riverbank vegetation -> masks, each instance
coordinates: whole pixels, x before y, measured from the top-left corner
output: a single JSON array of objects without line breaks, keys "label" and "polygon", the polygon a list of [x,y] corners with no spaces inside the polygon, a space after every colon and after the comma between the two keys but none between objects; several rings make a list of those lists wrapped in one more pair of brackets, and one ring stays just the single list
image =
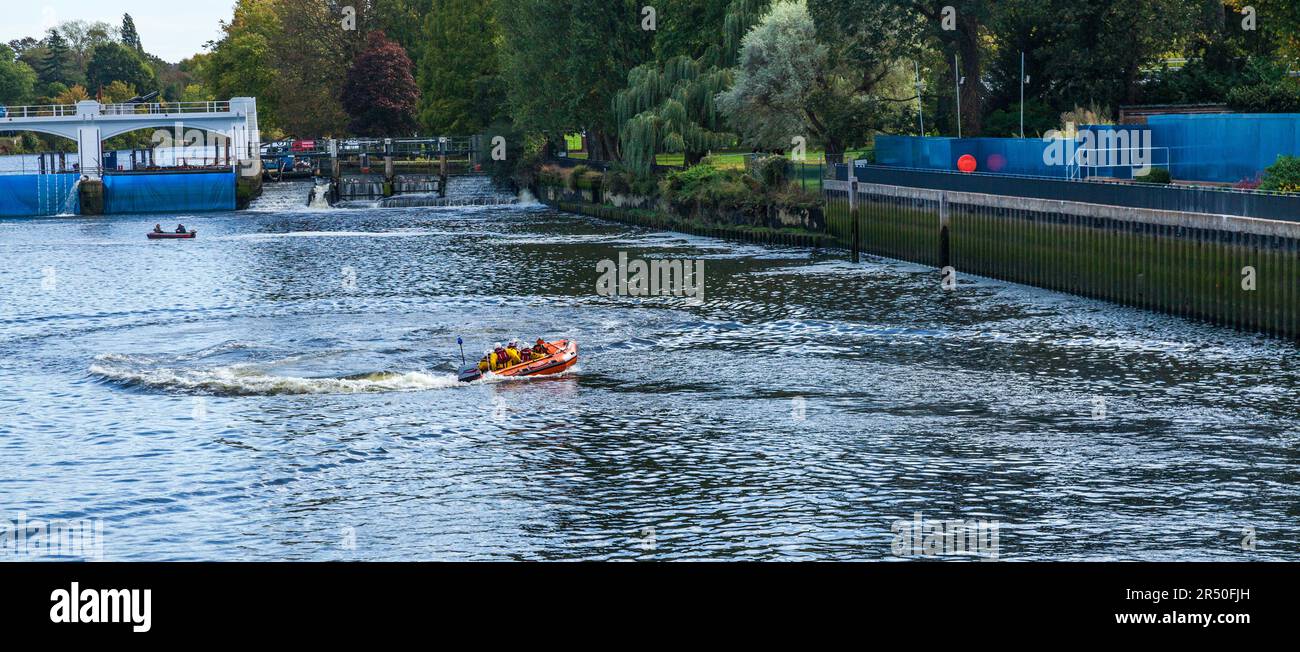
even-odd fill
[{"label": "riverbank vegetation", "polygon": [[[1025,135],[1037,136],[1087,109],[1099,120],[1113,120],[1120,106],[1139,104],[1219,104],[1241,111],[1300,111],[1300,84],[1287,62],[1300,55],[1300,6],[1289,0],[1103,0],[1079,5],[1075,0],[623,0],[237,0],[219,38],[185,61],[170,64],[150,55],[128,15],[117,25],[73,21],[0,47],[0,104],[69,102],[88,97],[117,101],[155,90],[165,102],[256,96],[263,139],[429,134],[505,136],[508,166],[496,176],[526,182],[542,159],[578,144],[583,156],[646,175],[665,165],[692,167],[718,152],[780,153],[838,163],[852,151],[870,148],[876,133],[923,133],[930,135],[1007,136],[1019,134],[1022,91]],[[715,159],[714,169],[735,164]]]},{"label": "riverbank vegetation", "polygon": [[769,229],[820,229],[823,225],[821,188],[807,190],[794,177],[790,160],[778,154],[750,159],[743,168],[717,166],[708,158],[693,166],[660,174],[647,174],[622,166],[602,172],[583,165],[567,168],[553,164],[543,164],[531,182],[543,199],[555,202],[601,204],[620,209],[650,211],[663,223],[722,224],[737,227]]},{"label": "riverbank vegetation", "polygon": [[[956,134],[959,116],[963,136],[1018,134],[1023,52],[1026,131],[1030,136],[1060,126],[1059,116],[1080,106],[1095,106],[1111,116],[1123,104],[1218,103],[1243,111],[1300,111],[1300,85],[1286,64],[1300,54],[1300,7],[1289,0],[1104,0],[1083,6],[1069,0],[596,0],[236,0],[220,37],[186,60],[170,64],[148,53],[129,14],[118,25],[73,20],[0,47],[0,104],[11,105],[157,91],[164,102],[257,96],[262,130],[268,138],[360,135],[364,130],[363,108],[343,101],[349,73],[369,72],[375,89],[387,89],[408,74],[419,93],[399,92],[388,109],[409,115],[390,127],[429,134],[465,135],[489,131],[541,135],[545,147],[580,133],[589,157],[648,170],[667,154],[690,166],[717,150],[791,151],[795,137],[830,162],[841,161],[848,150],[869,146],[874,132],[916,133],[923,112],[927,134]],[[405,70],[374,70],[363,67],[376,30],[406,55]]]}]

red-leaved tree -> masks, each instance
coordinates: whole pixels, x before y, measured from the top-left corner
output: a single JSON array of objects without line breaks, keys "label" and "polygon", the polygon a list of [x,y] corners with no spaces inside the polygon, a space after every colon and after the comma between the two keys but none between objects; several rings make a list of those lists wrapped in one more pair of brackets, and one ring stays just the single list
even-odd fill
[{"label": "red-leaved tree", "polygon": [[413,134],[416,129],[415,113],[420,93],[412,74],[412,63],[402,46],[388,39],[381,30],[369,33],[365,49],[357,55],[348,71],[340,99],[344,109],[350,117],[350,128],[355,134],[365,136],[401,136]]}]

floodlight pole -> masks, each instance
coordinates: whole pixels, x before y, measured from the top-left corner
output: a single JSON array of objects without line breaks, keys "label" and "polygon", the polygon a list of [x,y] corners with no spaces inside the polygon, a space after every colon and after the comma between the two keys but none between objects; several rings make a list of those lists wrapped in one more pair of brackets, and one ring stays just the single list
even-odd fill
[{"label": "floodlight pole", "polygon": [[1020,53],[1021,64],[1020,71],[1020,138],[1024,140],[1024,96],[1025,74],[1025,57],[1022,50]]},{"label": "floodlight pole", "polygon": [[956,93],[957,132],[957,137],[962,138],[961,111],[961,106],[960,89],[962,84],[962,80],[959,65],[958,55],[954,53],[954,74]]},{"label": "floodlight pole", "polygon": [[918,117],[920,125],[920,136],[924,137],[923,105],[921,96],[922,88],[921,78],[919,72],[919,62],[914,60],[914,64],[916,73],[916,88],[918,107]]}]

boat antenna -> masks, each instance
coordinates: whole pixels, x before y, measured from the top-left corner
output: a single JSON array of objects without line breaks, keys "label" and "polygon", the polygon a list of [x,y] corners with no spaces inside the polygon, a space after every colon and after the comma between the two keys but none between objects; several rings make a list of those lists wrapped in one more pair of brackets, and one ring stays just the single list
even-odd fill
[{"label": "boat antenna", "polygon": [[458,335],[457,340],[458,346],[460,347],[460,351],[462,359],[462,368],[467,364],[465,358],[463,348],[463,342],[462,338]]}]

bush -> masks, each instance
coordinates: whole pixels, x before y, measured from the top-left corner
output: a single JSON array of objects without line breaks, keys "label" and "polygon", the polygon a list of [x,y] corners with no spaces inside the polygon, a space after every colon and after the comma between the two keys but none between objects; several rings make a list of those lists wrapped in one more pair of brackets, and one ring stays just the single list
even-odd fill
[{"label": "bush", "polygon": [[761,182],[764,188],[775,190],[784,189],[790,182],[792,166],[790,160],[783,156],[774,155],[756,158],[750,166],[750,173]]},{"label": "bush", "polygon": [[553,165],[545,165],[537,172],[537,180],[540,185],[567,187],[569,182],[569,177],[566,170]]},{"label": "bush", "polygon": [[791,185],[782,191],[774,194],[772,198],[772,203],[780,208],[793,211],[810,210],[822,205],[822,196],[816,192],[803,189],[796,185]]},{"label": "bush", "polygon": [[[490,175],[494,184],[499,188],[511,190],[530,187],[537,181],[542,161],[542,150],[545,140],[534,136],[526,136],[508,129],[499,128],[488,131],[482,140],[483,148],[479,155],[484,172]],[[515,144],[508,148],[505,160],[496,160],[491,157],[492,139],[498,135],[505,138],[507,143]]]},{"label": "bush", "polygon": [[1265,170],[1262,182],[1259,187],[1263,190],[1292,193],[1300,192],[1300,157],[1282,155],[1269,167]]},{"label": "bush", "polygon": [[604,177],[605,188],[613,194],[625,195],[631,193],[632,187],[632,177],[626,170],[620,169],[610,170]]},{"label": "bush", "polygon": [[1089,125],[1111,125],[1116,124],[1108,108],[1094,104],[1088,107],[1076,107],[1070,111],[1060,114],[1060,130],[1068,133],[1068,127],[1072,124],[1076,126]]},{"label": "bush", "polygon": [[1300,90],[1294,83],[1281,82],[1279,83],[1264,83],[1234,88],[1227,93],[1227,103],[1233,110],[1248,113],[1293,113],[1300,112]]},{"label": "bush", "polygon": [[688,213],[697,208],[731,209],[752,207],[762,200],[761,196],[755,194],[745,182],[745,174],[738,170],[722,170],[706,165],[697,165],[683,171],[669,173],[660,184],[661,195],[681,213]]},{"label": "bush", "polygon": [[1151,168],[1147,174],[1136,176],[1134,180],[1140,183],[1159,184],[1170,184],[1172,180],[1170,173],[1166,168]]},{"label": "bush", "polygon": [[591,168],[585,165],[578,165],[568,171],[566,182],[566,187],[570,190],[577,190],[583,187],[583,182],[586,176],[591,172]]},{"label": "bush", "polygon": [[641,174],[629,173],[631,181],[631,190],[633,194],[649,197],[657,195],[659,188],[659,179],[653,174]]}]

